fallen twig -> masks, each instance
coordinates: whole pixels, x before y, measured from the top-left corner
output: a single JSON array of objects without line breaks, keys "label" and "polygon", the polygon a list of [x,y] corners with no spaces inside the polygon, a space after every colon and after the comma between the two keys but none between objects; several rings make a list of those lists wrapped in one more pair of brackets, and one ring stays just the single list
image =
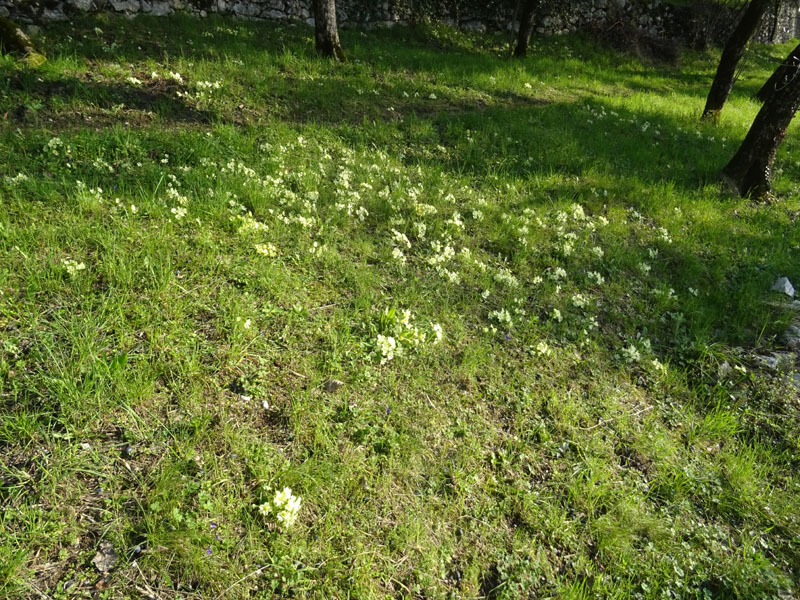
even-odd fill
[{"label": "fallen twig", "polygon": [[638,411],[627,415],[622,415],[605,420],[601,418],[599,422],[595,425],[587,428],[581,427],[578,428],[584,431],[589,431],[610,423],[618,419],[622,416],[634,417],[652,409],[652,405],[647,407],[645,407]]},{"label": "fallen twig", "polygon": [[237,581],[232,584],[221,593],[218,597],[220,599],[224,597],[230,591],[244,581],[260,573],[269,567],[271,565],[265,565],[241,578]]}]

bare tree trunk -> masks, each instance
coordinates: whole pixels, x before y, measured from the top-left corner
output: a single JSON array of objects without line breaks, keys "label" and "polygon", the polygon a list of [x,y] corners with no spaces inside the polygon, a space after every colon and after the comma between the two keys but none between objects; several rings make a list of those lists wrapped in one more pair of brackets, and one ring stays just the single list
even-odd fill
[{"label": "bare tree trunk", "polygon": [[533,20],[536,8],[538,4],[538,0],[523,0],[523,4],[520,16],[520,22],[517,43],[514,52],[514,57],[525,57],[527,53],[529,42],[533,29]]},{"label": "bare tree trunk", "polygon": [[522,0],[517,0],[515,9],[512,17],[510,30],[509,51],[509,55],[513,55],[514,50],[514,46],[517,33],[515,29],[520,13],[522,2]]},{"label": "bare tree trunk", "polygon": [[313,4],[315,24],[315,28],[316,50],[323,56],[333,58],[339,61],[345,61],[346,59],[342,48],[339,39],[336,15],[335,0],[314,0]]},{"label": "bare tree trunk", "polygon": [[781,5],[781,0],[774,0],[774,5],[773,9],[772,22],[770,29],[769,39],[769,43],[775,43],[779,23],[780,19]]},{"label": "bare tree trunk", "polygon": [[800,63],[800,45],[797,45],[770,77],[758,92],[753,97],[765,103],[774,92],[785,85],[795,74]]},{"label": "bare tree trunk", "polygon": [[771,192],[771,172],[774,159],[781,142],[786,135],[786,131],[800,104],[800,68],[795,68],[785,84],[773,92],[756,117],[740,148],[722,172],[722,179],[742,196],[751,195],[759,197],[768,196]]},{"label": "bare tree trunk", "polygon": [[702,117],[704,119],[717,119],[727,99],[733,86],[737,66],[745,52],[747,44],[755,32],[772,0],[752,0],[743,14],[742,18],[729,39],[723,51],[718,68],[709,93]]}]

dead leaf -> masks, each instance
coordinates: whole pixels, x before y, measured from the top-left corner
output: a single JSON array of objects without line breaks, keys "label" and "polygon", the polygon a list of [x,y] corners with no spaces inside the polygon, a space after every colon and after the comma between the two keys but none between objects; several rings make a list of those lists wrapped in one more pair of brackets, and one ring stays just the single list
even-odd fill
[{"label": "dead leaf", "polygon": [[111,575],[106,575],[100,578],[93,586],[96,591],[103,591],[109,588],[111,581]]}]

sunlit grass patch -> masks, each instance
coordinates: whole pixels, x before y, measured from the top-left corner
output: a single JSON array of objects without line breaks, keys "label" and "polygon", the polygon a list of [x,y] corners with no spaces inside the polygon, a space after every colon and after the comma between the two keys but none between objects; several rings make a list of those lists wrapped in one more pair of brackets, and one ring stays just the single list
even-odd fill
[{"label": "sunlit grass patch", "polygon": [[[726,196],[715,183],[716,172],[735,148],[756,108],[738,87],[719,126],[696,123],[714,57],[688,53],[681,67],[657,67],[608,52],[579,37],[538,40],[529,60],[505,60],[502,40],[431,28],[342,33],[352,61],[338,66],[315,58],[305,27],[212,20],[93,20],[44,31],[52,59],[38,72],[5,64],[0,109],[14,125],[0,131],[0,504],[0,590],[8,597],[105,593],[118,597],[289,597],[786,597],[797,591],[797,403],[790,372],[767,373],[753,356],[776,348],[794,313],[767,291],[777,275],[798,276],[794,144],[789,137],[776,165],[780,202],[766,207]],[[103,541],[115,548],[116,562],[106,573],[92,562]],[[771,48],[750,67],[761,78],[785,49]]]}]

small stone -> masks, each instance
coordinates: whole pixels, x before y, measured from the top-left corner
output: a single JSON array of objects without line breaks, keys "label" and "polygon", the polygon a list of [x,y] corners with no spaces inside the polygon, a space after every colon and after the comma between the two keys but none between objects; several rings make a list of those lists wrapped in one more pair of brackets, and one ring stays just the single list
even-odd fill
[{"label": "small stone", "polygon": [[153,2],[150,8],[150,13],[155,16],[165,16],[171,12],[171,8],[168,2],[164,1],[162,2]]},{"label": "small stone", "polygon": [[755,360],[761,367],[771,371],[776,371],[779,363],[778,358],[772,355],[768,356],[755,356]]},{"label": "small stone", "polygon": [[795,293],[795,290],[788,278],[784,276],[776,280],[772,286],[771,291],[783,293],[790,297],[794,297]]},{"label": "small stone", "polygon": [[110,3],[113,9],[118,12],[138,12],[141,7],[141,3],[137,0],[110,0]]},{"label": "small stone", "polygon": [[49,22],[53,22],[62,21],[67,19],[62,7],[57,7],[53,9],[45,9],[42,13],[40,17],[42,21]]},{"label": "small stone", "polygon": [[786,344],[786,346],[793,350],[800,350],[800,324],[794,323],[787,328],[782,337],[782,341]]},{"label": "small stone", "polygon": [[244,2],[238,2],[233,5],[232,9],[235,14],[239,16],[252,17],[258,16],[260,11],[260,7],[256,5],[251,4]]},{"label": "small stone", "polygon": [[760,367],[772,372],[786,372],[791,370],[794,363],[795,356],[793,353],[785,352],[772,352],[768,355],[758,355],[753,357]]},{"label": "small stone", "polygon": [[109,572],[115,566],[117,559],[117,554],[110,542],[100,542],[98,550],[91,562],[99,572],[104,574]]},{"label": "small stone", "polygon": [[725,378],[729,376],[733,372],[733,368],[731,366],[728,361],[724,361],[718,368],[718,374],[720,378]]},{"label": "small stone", "polygon": [[338,391],[344,384],[344,382],[335,379],[331,379],[326,382],[324,386],[325,391],[329,393],[334,393]]}]

